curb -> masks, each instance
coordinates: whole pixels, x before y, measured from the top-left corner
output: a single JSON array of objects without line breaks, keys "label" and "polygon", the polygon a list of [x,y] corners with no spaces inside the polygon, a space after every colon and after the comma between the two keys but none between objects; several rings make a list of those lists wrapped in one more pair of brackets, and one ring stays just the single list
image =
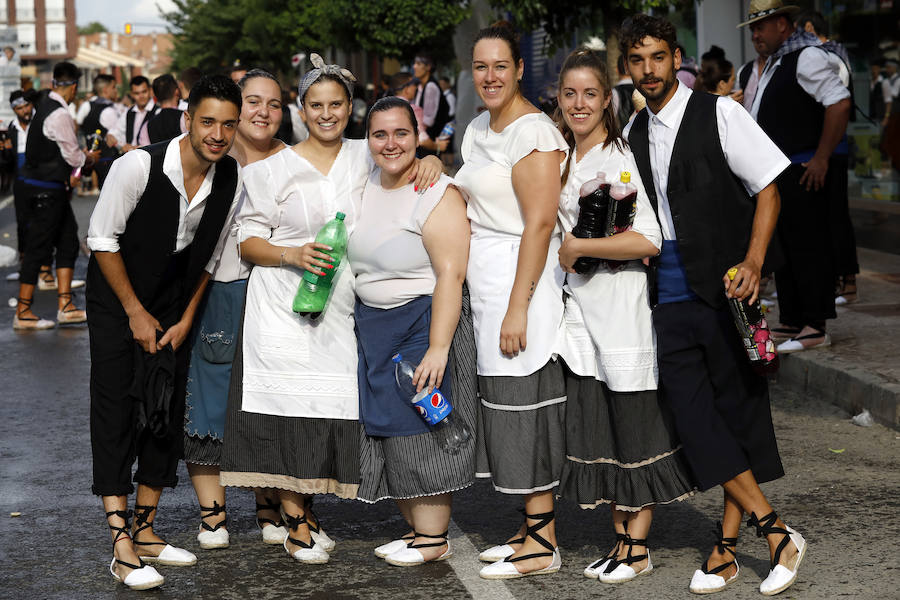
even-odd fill
[{"label": "curb", "polygon": [[845,363],[833,355],[811,352],[807,353],[781,356],[781,366],[775,378],[776,383],[787,387],[801,394],[825,400],[843,408],[853,415],[860,413],[864,408],[869,410],[877,422],[895,429],[900,429],[900,384],[889,382],[858,367]]}]

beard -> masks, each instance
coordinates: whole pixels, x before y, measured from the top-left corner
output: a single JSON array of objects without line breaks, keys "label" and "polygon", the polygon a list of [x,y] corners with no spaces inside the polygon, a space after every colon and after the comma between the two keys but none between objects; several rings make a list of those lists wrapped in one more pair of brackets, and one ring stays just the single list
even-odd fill
[{"label": "beard", "polygon": [[[668,77],[663,79],[657,78],[642,79],[638,83],[636,87],[640,93],[648,100],[658,100],[665,97],[674,86],[677,80],[673,70]],[[650,91],[644,88],[644,84],[656,83],[661,81],[662,85],[656,91]]]}]

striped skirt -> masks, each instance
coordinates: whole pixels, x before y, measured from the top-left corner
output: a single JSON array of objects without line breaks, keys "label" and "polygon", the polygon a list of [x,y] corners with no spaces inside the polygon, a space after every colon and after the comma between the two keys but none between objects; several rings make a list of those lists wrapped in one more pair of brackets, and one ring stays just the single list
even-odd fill
[{"label": "striped skirt", "polygon": [[562,364],[556,360],[552,360],[536,372],[527,376],[479,376],[478,381],[481,404],[481,416],[478,440],[477,477],[491,477],[495,490],[509,494],[527,494],[550,490],[558,486],[565,459],[565,432],[566,400],[565,381]]},{"label": "striped skirt", "polygon": [[696,486],[677,438],[671,417],[655,390],[636,392],[612,392],[606,384],[591,377],[577,376],[567,370],[566,457],[558,492],[559,496],[570,499],[587,509],[614,502],[618,510],[637,511],[646,506],[682,500],[691,495]]},{"label": "striped skirt", "polygon": [[[383,499],[403,499],[442,494],[465,488],[473,483],[475,467],[475,443],[468,443],[457,455],[450,455],[440,448],[433,432],[406,436],[380,437],[366,435],[364,428],[360,428],[360,480],[359,499],[368,502],[376,502]],[[452,342],[445,377],[452,377],[453,418],[462,419],[474,437],[477,426],[477,389],[475,344],[469,296],[464,286],[460,319]]]},{"label": "striped skirt", "polygon": [[225,438],[220,466],[220,481],[222,485],[249,488],[259,487],[284,489],[303,494],[318,494],[331,493],[342,498],[356,498],[359,486],[359,440],[361,427],[358,421],[352,420],[276,416],[242,411],[243,352],[242,333],[237,341],[229,388],[229,396],[225,427]]}]

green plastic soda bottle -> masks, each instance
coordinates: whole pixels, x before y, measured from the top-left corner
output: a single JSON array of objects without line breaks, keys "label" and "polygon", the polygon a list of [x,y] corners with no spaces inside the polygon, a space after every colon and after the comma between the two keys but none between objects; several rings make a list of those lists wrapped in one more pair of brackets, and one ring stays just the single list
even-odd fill
[{"label": "green plastic soda bottle", "polygon": [[325,308],[330,294],[333,279],[340,265],[341,260],[345,254],[348,241],[348,234],[344,223],[345,213],[337,212],[335,218],[327,223],[319,232],[314,241],[330,246],[331,250],[319,250],[331,256],[333,268],[321,270],[326,274],[320,276],[305,269],[292,304],[292,310],[303,316],[309,316],[314,319],[318,318]]}]

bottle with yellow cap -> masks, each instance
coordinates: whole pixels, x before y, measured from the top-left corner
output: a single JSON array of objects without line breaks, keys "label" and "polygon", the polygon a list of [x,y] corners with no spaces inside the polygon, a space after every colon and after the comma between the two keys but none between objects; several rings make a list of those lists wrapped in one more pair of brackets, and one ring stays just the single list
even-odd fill
[{"label": "bottle with yellow cap", "polygon": [[[631,173],[627,171],[622,171],[619,180],[610,187],[610,197],[609,210],[607,216],[606,235],[607,237],[632,229],[636,212],[637,188],[631,181]],[[606,264],[610,270],[618,270],[625,266],[626,261],[607,260]]]},{"label": "bottle with yellow cap", "polygon": [[96,129],[92,137],[93,138],[91,144],[89,151],[92,152],[96,151],[100,149],[102,138],[102,132],[100,129]]},{"label": "bottle with yellow cap", "polygon": [[[728,302],[737,330],[741,338],[752,367],[758,374],[763,375],[776,372],[779,366],[779,360],[775,344],[772,337],[758,298],[752,305],[748,300],[728,297]],[[730,268],[727,273],[728,278],[733,281],[737,274],[737,268]]]}]

